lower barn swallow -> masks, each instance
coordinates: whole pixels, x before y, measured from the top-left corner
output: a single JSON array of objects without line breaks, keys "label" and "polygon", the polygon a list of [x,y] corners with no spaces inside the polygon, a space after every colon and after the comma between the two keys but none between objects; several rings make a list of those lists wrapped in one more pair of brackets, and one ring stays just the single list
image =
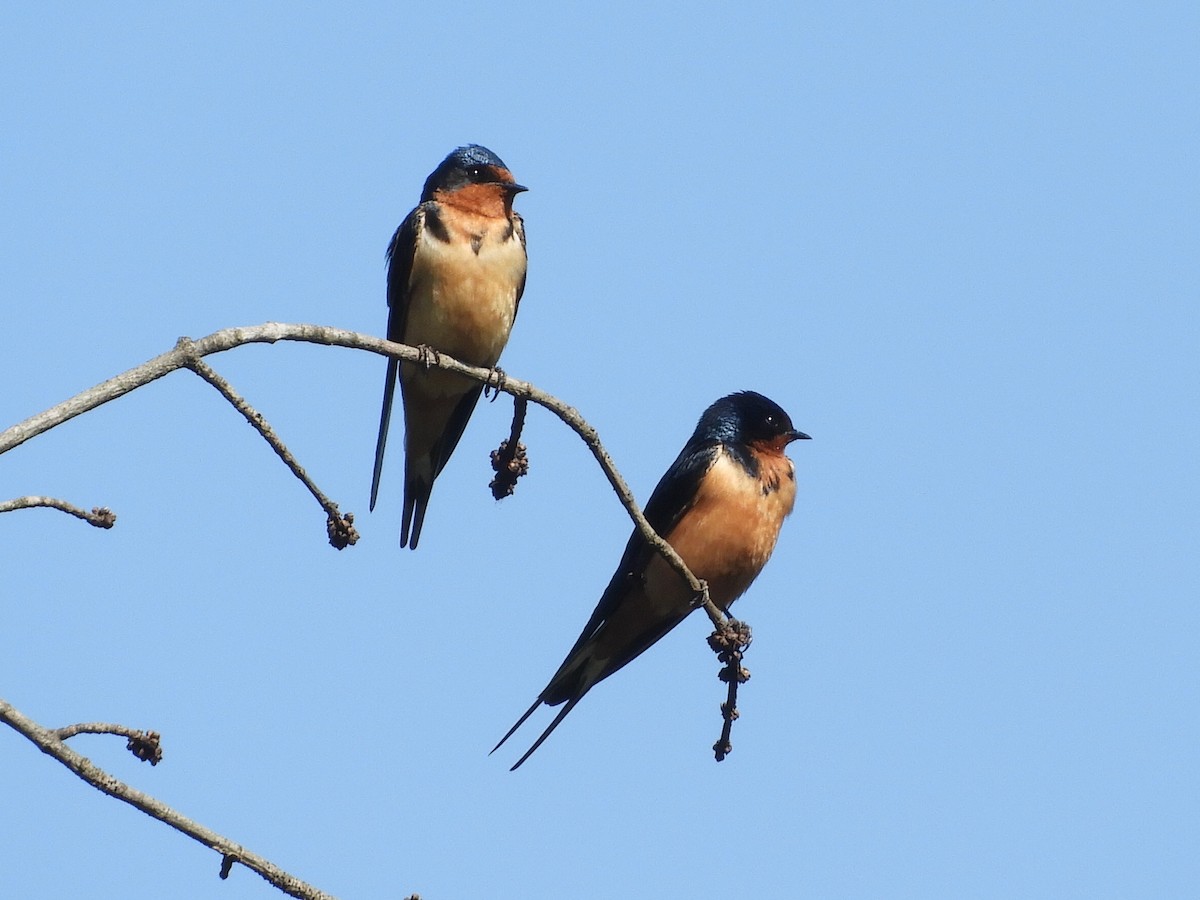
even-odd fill
[{"label": "lower barn swallow", "polygon": [[[525,285],[527,261],[523,220],[512,208],[514,196],[524,190],[498,156],[480,145],[467,145],[451,152],[426,180],[419,205],[401,222],[388,247],[387,303],[389,307],[388,340],[415,346],[423,345],[478,367],[494,367],[507,343]],[[389,359],[374,466],[369,508],[375,508],[396,382],[400,383],[405,415],[405,475],[401,544],[416,549],[433,483],[450,458],[481,395],[482,384],[443,370]]]},{"label": "lower barn swallow", "polygon": [[[764,396],[750,391],[728,395],[712,404],[703,414],[691,438],[655,488],[644,511],[650,526],[674,548],[693,573],[707,583],[711,600],[724,611],[747,590],[772,554],[784,518],[792,512],[796,492],[794,463],[783,453],[789,442],[810,437],[795,429],[786,411]],[[637,657],[679,624],[693,609],[691,588],[634,529],[616,571],[572,649],[541,694],[491,752],[503,745],[540,705],[566,704],[529,750],[511,768],[516,770],[546,739],[590,689]]]}]

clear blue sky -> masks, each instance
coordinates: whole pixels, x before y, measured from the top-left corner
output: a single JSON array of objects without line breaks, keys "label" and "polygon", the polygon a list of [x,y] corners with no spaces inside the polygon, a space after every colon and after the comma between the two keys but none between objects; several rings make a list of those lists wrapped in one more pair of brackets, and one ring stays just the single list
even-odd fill
[{"label": "clear blue sky", "polygon": [[[399,550],[400,455],[390,458],[379,510],[365,510],[384,361],[362,354],[305,346],[251,347],[210,360],[266,415],[324,489],[358,519],[363,541],[340,554],[325,545],[322,514],[262,442],[208,386],[181,372],[0,458],[0,499],[37,492],[116,510],[118,527],[103,533],[49,510],[0,516],[0,695],[48,726],[99,718],[162,731],[167,759],[155,769],[134,762],[116,738],[77,738],[75,746],[110,771],[338,896],[773,898],[1106,898],[1195,896],[1200,880],[1200,316],[1197,9],[1196,4],[714,4],[698,7],[386,4],[14,5],[0,27],[1,428],[171,347],[177,337],[277,319],[384,332],[384,247],[438,160],[465,141],[492,147],[531,190],[517,199],[529,232],[530,280],[503,366],[579,407],[643,501],[709,402],[732,389],[755,388],[780,402],[815,440],[792,447],[801,493],[771,564],[736,610],[756,628],[731,758],[713,763],[721,689],[699,616],[593,692],[520,772],[506,771],[523,744],[485,755],[558,666],[615,566],[630,525],[580,442],[543,411],[530,414],[531,475],[500,505],[489,499],[487,453],[508,430],[510,403],[481,406],[435,492],[418,552]],[[91,789],[8,730],[0,732],[0,896],[267,898],[279,895],[245,869],[220,883],[217,856]]]}]

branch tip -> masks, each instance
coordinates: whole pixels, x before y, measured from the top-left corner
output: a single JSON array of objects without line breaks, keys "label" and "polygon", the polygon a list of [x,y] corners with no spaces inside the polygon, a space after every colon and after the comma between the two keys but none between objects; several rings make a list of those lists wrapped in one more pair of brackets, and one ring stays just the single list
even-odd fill
[{"label": "branch tip", "polygon": [[42,496],[26,496],[7,501],[0,502],[0,513],[23,509],[42,507],[56,509],[71,515],[99,528],[109,529],[113,527],[117,517],[108,507],[93,507],[90,512],[59,499]]},{"label": "branch tip", "polygon": [[[488,484],[493,496],[498,501],[514,493],[517,480],[529,472],[529,464],[526,446],[519,440],[524,424],[527,408],[527,400],[522,397],[514,397],[514,415],[509,437],[500,443],[499,447],[491,453],[491,465],[497,476]],[[498,396],[503,387],[507,384],[507,378],[501,370],[495,369],[498,374],[497,385],[493,388]]]},{"label": "branch tip", "polygon": [[505,440],[500,443],[499,447],[491,452],[492,469],[497,473],[495,478],[490,482],[489,486],[495,499],[500,500],[512,495],[515,491],[516,482],[530,471],[526,445],[518,442],[512,450],[509,441]]},{"label": "branch tip", "polygon": [[155,766],[164,758],[161,746],[161,735],[153,730],[145,732],[138,732],[129,736],[127,740],[127,748],[139,761],[150,762],[151,766]]},{"label": "branch tip", "polygon": [[720,707],[723,723],[720,739],[713,745],[714,757],[717,762],[722,762],[732,750],[731,736],[732,724],[740,715],[736,705],[738,685],[750,680],[750,672],[741,665],[744,653],[752,641],[752,631],[746,623],[730,618],[718,626],[708,638],[709,645],[723,665],[718,674],[718,679],[727,684],[727,697]]},{"label": "branch tip", "polygon": [[354,527],[354,513],[347,513],[343,515],[337,515],[336,511],[330,514],[327,520],[327,532],[330,544],[336,549],[341,550],[356,543],[359,539],[360,535]]}]

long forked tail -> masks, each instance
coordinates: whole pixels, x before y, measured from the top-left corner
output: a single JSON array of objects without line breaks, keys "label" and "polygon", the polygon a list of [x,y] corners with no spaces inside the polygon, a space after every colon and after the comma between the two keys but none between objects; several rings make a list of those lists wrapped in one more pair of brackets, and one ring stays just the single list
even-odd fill
[{"label": "long forked tail", "polygon": [[369,505],[369,510],[373,511],[376,504],[382,469],[396,385],[398,378],[398,371],[399,361],[389,358],[381,413],[380,424],[376,447]]},{"label": "long forked tail", "polygon": [[492,749],[489,753],[489,756],[501,747],[539,707],[542,703],[540,696],[508,731]]},{"label": "long forked tail", "polygon": [[514,771],[522,765],[540,746],[550,735],[579,701],[580,697],[574,697],[569,700],[550,724],[533,744],[509,770]]},{"label": "long forked tail", "polygon": [[420,465],[419,461],[409,458],[406,461],[405,483],[400,542],[401,546],[416,549],[422,528],[433,484],[434,475],[411,471]]},{"label": "long forked tail", "polygon": [[[522,765],[541,745],[550,735],[579,701],[583,695],[579,695],[568,700],[551,723],[531,746],[509,770],[514,771]],[[489,755],[499,749],[531,715],[542,703],[540,697],[520,718],[490,752]]]}]

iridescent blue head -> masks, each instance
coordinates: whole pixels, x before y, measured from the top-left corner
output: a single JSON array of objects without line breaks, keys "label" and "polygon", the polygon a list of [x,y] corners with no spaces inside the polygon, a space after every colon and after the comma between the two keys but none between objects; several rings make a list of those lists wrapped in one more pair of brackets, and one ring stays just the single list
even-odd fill
[{"label": "iridescent blue head", "polygon": [[429,176],[425,183],[421,198],[422,203],[431,200],[437,191],[452,192],[472,184],[495,184],[513,195],[528,189],[524,186],[516,183],[512,173],[498,156],[484,146],[471,144],[456,149],[449,154]]},{"label": "iridescent blue head", "polygon": [[795,429],[789,416],[778,404],[758,392],[744,391],[726,396],[713,403],[702,415],[691,441],[699,443],[718,442],[729,444],[745,444],[764,445],[781,449],[793,440],[809,439],[809,435]]}]

